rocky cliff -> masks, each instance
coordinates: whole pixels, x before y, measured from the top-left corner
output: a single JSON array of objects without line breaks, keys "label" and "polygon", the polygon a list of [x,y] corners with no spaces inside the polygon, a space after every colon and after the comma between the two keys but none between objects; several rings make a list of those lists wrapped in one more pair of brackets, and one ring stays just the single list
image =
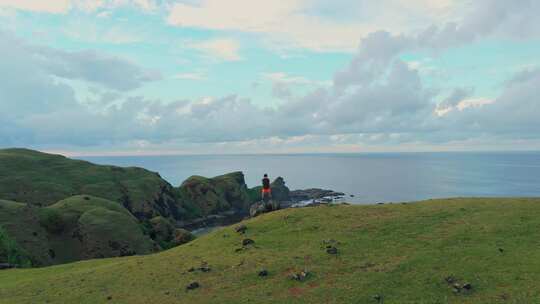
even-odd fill
[{"label": "rocky cliff", "polygon": [[179,187],[173,187],[156,173],[140,168],[126,168],[96,165],[91,163],[25,149],[0,149],[0,200],[5,200],[0,203],[0,261],[7,259],[12,246],[30,259],[33,265],[48,265],[84,259],[140,254],[168,248],[190,240],[192,236],[186,231],[174,227],[177,223],[224,212],[246,213],[251,203],[243,173],[237,172],[211,178],[192,176]]}]

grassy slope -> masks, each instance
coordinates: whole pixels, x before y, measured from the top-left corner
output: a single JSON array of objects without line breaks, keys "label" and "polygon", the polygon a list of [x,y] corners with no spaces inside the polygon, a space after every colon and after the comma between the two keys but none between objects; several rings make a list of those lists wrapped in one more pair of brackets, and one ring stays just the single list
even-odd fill
[{"label": "grassy slope", "polygon": [[[380,293],[386,303],[536,303],[540,298],[540,199],[454,199],[430,201],[405,205],[400,204],[377,206],[340,206],[282,210],[247,221],[248,230],[245,236],[255,240],[256,246],[241,252],[235,252],[243,239],[231,227],[223,228],[183,246],[154,255],[89,261],[40,269],[0,271],[0,303],[107,303],[269,303],[278,301],[288,303],[377,303],[372,296]],[[443,278],[450,275],[475,287],[470,294],[454,294]],[[325,239],[334,239],[340,242],[338,256],[327,255],[321,243]],[[291,281],[288,276],[291,272],[308,269],[312,274],[306,282]],[[209,273],[187,272],[190,267],[197,267],[205,260],[212,269]],[[196,280],[201,284],[201,289],[186,292],[185,285]],[[261,268],[269,269],[268,278],[259,278],[256,271]]]},{"label": "grassy slope", "polygon": [[128,201],[134,212],[143,212],[156,207],[153,203],[162,192],[163,188],[171,187],[157,174],[140,168],[123,168],[112,166],[105,166],[95,165],[85,161],[74,160],[58,155],[53,155],[25,149],[2,149],[0,153],[0,195],[1,199],[46,206],[53,204],[62,199],[79,194],[86,194],[98,196],[120,203]]},{"label": "grassy slope", "polygon": [[9,238],[18,243],[18,247],[23,247],[31,258],[35,266],[69,262],[86,258],[92,258],[104,256],[116,256],[132,252],[145,253],[153,252],[153,243],[148,237],[144,235],[138,222],[126,209],[114,202],[99,198],[85,195],[71,197],[44,208],[38,208],[19,203],[7,201],[0,201],[0,226]]}]

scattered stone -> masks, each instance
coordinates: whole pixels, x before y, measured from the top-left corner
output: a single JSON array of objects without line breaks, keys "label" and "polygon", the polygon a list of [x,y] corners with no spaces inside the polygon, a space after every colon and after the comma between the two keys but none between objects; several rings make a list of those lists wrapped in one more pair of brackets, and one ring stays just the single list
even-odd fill
[{"label": "scattered stone", "polygon": [[255,243],[255,241],[251,239],[247,238],[248,239],[244,239],[242,242],[242,245],[245,246],[251,245]]},{"label": "scattered stone", "polygon": [[263,269],[259,271],[258,274],[259,277],[264,277],[268,276],[268,271],[265,269]]},{"label": "scattered stone", "polygon": [[327,248],[326,252],[329,254],[336,254],[338,253],[338,249],[336,247],[330,246],[330,248]]},{"label": "scattered stone", "polygon": [[186,288],[188,290],[194,290],[199,288],[200,286],[201,285],[197,282],[193,282],[189,284]]},{"label": "scattered stone", "polygon": [[108,300],[112,300],[112,296],[108,296],[107,299]]},{"label": "scattered stone", "polygon": [[299,273],[293,273],[290,277],[291,279],[302,282],[303,281],[309,276],[309,272],[306,270],[303,271]]},{"label": "scattered stone", "polygon": [[502,248],[498,248],[499,252],[502,253],[504,252],[504,249]]},{"label": "scattered stone", "polygon": [[445,281],[449,284],[451,284],[455,282],[456,281],[454,277],[453,276],[449,276],[445,278]]},{"label": "scattered stone", "polygon": [[373,299],[379,302],[383,301],[382,300],[382,296],[378,294],[377,294],[373,296]]},{"label": "scattered stone", "polygon": [[198,269],[202,272],[206,272],[204,273],[209,272],[211,271],[211,268],[207,266],[203,266]]},{"label": "scattered stone", "polygon": [[247,229],[247,228],[248,227],[243,224],[240,225],[235,228],[235,231],[239,233],[244,234]]},{"label": "scattered stone", "polygon": [[457,294],[459,293],[472,291],[473,287],[471,283],[463,283],[459,282],[456,278],[452,276],[449,276],[445,278],[446,283],[448,283],[451,287],[453,292]]}]

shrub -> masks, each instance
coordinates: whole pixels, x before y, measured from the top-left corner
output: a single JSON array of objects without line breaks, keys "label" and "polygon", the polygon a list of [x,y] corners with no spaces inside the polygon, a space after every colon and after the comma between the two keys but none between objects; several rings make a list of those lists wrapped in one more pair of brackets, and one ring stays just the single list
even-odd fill
[{"label": "shrub", "polygon": [[61,233],[65,229],[65,224],[59,211],[52,209],[48,209],[46,208],[41,210],[40,217],[40,224],[49,232],[55,234]]},{"label": "shrub", "polygon": [[31,259],[26,251],[20,248],[18,244],[8,236],[6,232],[0,227],[0,262],[3,262],[19,266],[20,267],[31,267],[32,265]]}]

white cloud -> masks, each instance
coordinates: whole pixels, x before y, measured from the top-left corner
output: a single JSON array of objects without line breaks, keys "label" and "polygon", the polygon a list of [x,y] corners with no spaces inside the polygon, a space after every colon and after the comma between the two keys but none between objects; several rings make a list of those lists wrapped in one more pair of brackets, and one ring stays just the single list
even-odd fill
[{"label": "white cloud", "polygon": [[187,80],[199,81],[208,79],[207,78],[207,75],[204,74],[200,72],[194,72],[190,73],[179,73],[174,75],[173,77],[174,79]]},{"label": "white cloud", "polygon": [[85,11],[92,12],[102,9],[109,10],[121,7],[132,6],[140,9],[144,11],[153,11],[157,9],[158,5],[155,0],[70,0],[76,8],[80,9]]},{"label": "white cloud", "polygon": [[167,20],[172,25],[227,31],[240,31],[264,34],[274,47],[301,47],[321,51],[331,50],[352,51],[356,49],[358,40],[372,31],[383,29],[398,33],[428,26],[436,21],[454,20],[457,9],[463,6],[462,0],[441,0],[437,1],[421,0],[384,0],[375,2],[362,0],[344,0],[328,1],[314,0],[264,1],[242,0],[203,0],[195,4],[177,3],[173,5]]},{"label": "white cloud", "polygon": [[38,12],[53,13],[65,13],[71,8],[72,2],[71,0],[49,0],[45,1],[41,0],[0,0],[0,7],[7,7],[21,10],[25,10]]},{"label": "white cloud", "polygon": [[240,47],[239,43],[235,40],[231,39],[213,39],[215,40],[210,40],[192,43],[188,44],[188,47],[198,50],[206,54],[211,57],[223,60],[230,61],[237,61],[242,59],[239,53]]},{"label": "white cloud", "polygon": [[145,11],[152,11],[158,8],[158,4],[153,0],[0,0],[0,7],[5,7],[22,10],[57,14],[61,13],[65,13],[74,8],[90,12],[93,12],[99,9],[113,9],[119,7],[131,5]]},{"label": "white cloud", "polygon": [[456,107],[459,111],[462,111],[468,108],[480,108],[486,105],[488,105],[494,103],[494,99],[484,98],[475,98],[473,99],[466,99],[459,102]]},{"label": "white cloud", "polygon": [[293,76],[286,73],[280,72],[274,72],[272,73],[265,73],[264,72],[263,77],[270,80],[274,82],[278,82],[288,84],[301,84],[299,85],[311,84],[314,82],[302,76]]}]

